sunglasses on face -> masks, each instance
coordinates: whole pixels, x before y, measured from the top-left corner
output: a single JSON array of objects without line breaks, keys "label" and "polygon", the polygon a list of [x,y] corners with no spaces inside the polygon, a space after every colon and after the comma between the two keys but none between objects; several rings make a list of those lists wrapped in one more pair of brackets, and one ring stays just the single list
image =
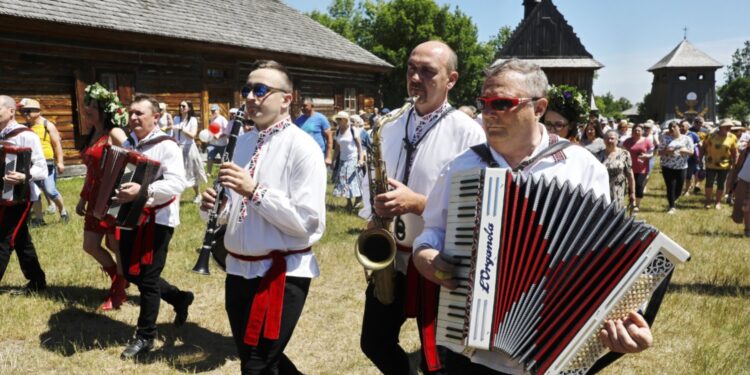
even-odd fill
[{"label": "sunglasses on face", "polygon": [[492,109],[498,111],[505,111],[513,108],[521,104],[538,100],[540,98],[519,98],[497,97],[478,97],[476,100],[476,106],[479,111],[483,111],[485,108]]},{"label": "sunglasses on face", "polygon": [[556,122],[549,121],[545,121],[545,126],[548,127],[558,129],[562,129],[568,126],[568,123],[564,121],[554,121]]},{"label": "sunglasses on face", "polygon": [[245,86],[241,90],[242,98],[247,98],[252,91],[254,97],[261,98],[275,91],[284,92],[286,91],[278,88],[274,88],[264,84],[259,83]]}]

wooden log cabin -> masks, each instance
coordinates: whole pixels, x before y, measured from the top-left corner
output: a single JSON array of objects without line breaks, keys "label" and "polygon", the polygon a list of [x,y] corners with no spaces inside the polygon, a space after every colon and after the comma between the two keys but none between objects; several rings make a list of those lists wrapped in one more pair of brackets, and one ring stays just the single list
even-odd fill
[{"label": "wooden log cabin", "polygon": [[[241,104],[239,92],[255,62],[262,59],[273,59],[289,67],[295,87],[293,113],[297,115],[303,97],[312,97],[319,111],[330,115],[336,107],[355,112],[380,104],[379,85],[381,75],[393,68],[389,64],[280,1],[272,0],[207,2],[195,0],[161,1],[157,0],[101,1],[74,1],[40,0],[32,2],[8,0],[0,8],[0,93],[9,95],[18,100],[25,97],[40,100],[43,116],[56,123],[62,134],[66,164],[80,164],[77,148],[89,130],[82,128],[83,91],[86,85],[97,81],[117,93],[126,105],[136,93],[148,94],[167,104],[169,113],[176,114],[180,100],[192,100],[203,127],[208,125],[210,104],[218,104],[226,117],[229,108]],[[66,174],[82,173],[82,168],[66,168]]]}]

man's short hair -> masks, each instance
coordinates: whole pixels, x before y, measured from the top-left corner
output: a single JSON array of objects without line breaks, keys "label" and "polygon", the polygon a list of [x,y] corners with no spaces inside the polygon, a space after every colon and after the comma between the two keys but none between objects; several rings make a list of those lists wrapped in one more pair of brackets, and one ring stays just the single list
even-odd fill
[{"label": "man's short hair", "polygon": [[15,100],[11,97],[6,95],[0,95],[0,106],[11,109],[16,109],[16,104]]},{"label": "man's short hair", "polygon": [[495,63],[485,70],[486,79],[502,75],[508,72],[514,72],[524,76],[524,81],[523,86],[526,90],[526,94],[531,97],[542,98],[547,98],[548,80],[546,75],[538,65],[530,62],[513,58],[501,62]]},{"label": "man's short hair", "polygon": [[278,71],[282,75],[283,79],[282,86],[284,87],[278,87],[288,93],[292,93],[293,89],[293,84],[288,71],[286,67],[279,63],[273,60],[260,60],[254,70],[263,69],[270,69]]},{"label": "man's short hair", "polygon": [[148,95],[142,94],[140,94],[135,96],[131,104],[133,103],[144,102],[149,102],[151,106],[152,113],[161,113],[159,106],[159,102],[153,97]]}]

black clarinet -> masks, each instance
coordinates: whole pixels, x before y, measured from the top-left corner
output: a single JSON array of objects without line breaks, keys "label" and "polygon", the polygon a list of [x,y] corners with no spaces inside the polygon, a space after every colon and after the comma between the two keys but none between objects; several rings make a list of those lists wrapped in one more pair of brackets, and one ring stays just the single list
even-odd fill
[{"label": "black clarinet", "polygon": [[[218,219],[221,202],[225,196],[226,192],[217,175],[213,187],[216,193],[216,198],[214,206],[209,212],[207,226],[199,257],[192,271],[202,275],[210,275],[209,268],[209,259],[211,255],[220,267],[225,270],[225,260],[227,253],[223,245],[224,226],[218,225]],[[231,162],[238,137],[239,131],[243,125],[245,114],[245,105],[243,104],[239,109],[233,120],[228,142],[221,159],[222,163]]]}]

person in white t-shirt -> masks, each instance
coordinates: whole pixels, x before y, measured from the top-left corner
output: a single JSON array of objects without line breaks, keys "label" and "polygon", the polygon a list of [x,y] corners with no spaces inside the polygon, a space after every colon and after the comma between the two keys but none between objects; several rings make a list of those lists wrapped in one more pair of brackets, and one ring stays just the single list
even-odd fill
[{"label": "person in white t-shirt", "polygon": [[198,121],[195,115],[192,102],[188,100],[183,100],[180,104],[180,116],[175,118],[174,125],[172,129],[172,135],[175,139],[182,150],[185,173],[185,177],[189,186],[192,186],[195,196],[194,202],[200,202],[199,186],[201,182],[206,183],[208,179],[203,167],[200,153],[194,141],[198,132]]},{"label": "person in white t-shirt", "polygon": [[[555,137],[551,136],[539,121],[547,107],[547,79],[540,67],[532,63],[511,59],[493,66],[488,71],[477,107],[482,110],[487,138],[487,154],[500,168],[515,168],[544,151],[549,145],[558,141]],[[423,277],[448,289],[456,289],[456,280],[442,275],[451,275],[454,267],[439,256],[444,247],[448,204],[453,173],[489,166],[486,160],[470,149],[457,156],[443,170],[428,198],[424,212],[424,231],[415,239],[413,258],[415,266]],[[588,190],[593,190],[596,195],[609,197],[608,173],[604,166],[588,151],[576,144],[562,150],[564,157],[555,158],[556,153],[530,164],[518,172],[528,176],[544,176],[579,185]],[[493,374],[498,373],[521,374],[526,373],[522,365],[504,354],[485,350],[477,350],[465,357],[462,353],[463,348],[452,344],[444,360],[444,368],[448,374]],[[605,322],[604,329],[599,333],[603,344],[613,351],[625,353],[639,352],[651,346],[652,338],[650,329],[644,318],[632,311],[625,319]]]}]

